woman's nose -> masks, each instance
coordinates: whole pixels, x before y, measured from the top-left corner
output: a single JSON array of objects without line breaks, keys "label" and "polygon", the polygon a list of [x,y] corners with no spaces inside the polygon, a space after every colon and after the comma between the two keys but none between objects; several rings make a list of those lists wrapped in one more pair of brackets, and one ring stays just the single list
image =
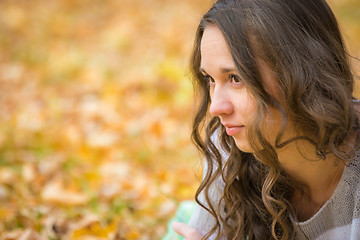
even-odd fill
[{"label": "woman's nose", "polygon": [[226,114],[231,114],[233,111],[233,106],[226,91],[224,91],[220,89],[215,89],[211,97],[211,102],[209,110],[210,114],[214,116],[218,116]]}]

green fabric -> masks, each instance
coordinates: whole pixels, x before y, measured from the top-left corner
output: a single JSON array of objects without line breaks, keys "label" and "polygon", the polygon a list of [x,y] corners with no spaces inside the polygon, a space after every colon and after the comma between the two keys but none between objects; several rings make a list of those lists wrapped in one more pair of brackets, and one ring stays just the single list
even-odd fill
[{"label": "green fabric", "polygon": [[166,235],[161,239],[164,240],[183,240],[184,238],[176,233],[172,228],[171,226],[172,222],[176,221],[177,222],[181,222],[187,224],[189,223],[191,217],[195,207],[196,203],[195,201],[183,201],[185,202],[181,202],[176,212],[174,217],[170,220],[167,227],[167,231]]}]

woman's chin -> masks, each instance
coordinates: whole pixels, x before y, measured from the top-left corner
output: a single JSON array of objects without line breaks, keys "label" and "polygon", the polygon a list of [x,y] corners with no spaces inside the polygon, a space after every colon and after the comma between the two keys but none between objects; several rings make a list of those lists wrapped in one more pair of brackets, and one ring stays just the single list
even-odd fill
[{"label": "woman's chin", "polygon": [[235,143],[236,145],[239,150],[243,152],[249,153],[253,153],[253,150],[250,145],[248,141],[238,140],[235,138],[234,137]]}]

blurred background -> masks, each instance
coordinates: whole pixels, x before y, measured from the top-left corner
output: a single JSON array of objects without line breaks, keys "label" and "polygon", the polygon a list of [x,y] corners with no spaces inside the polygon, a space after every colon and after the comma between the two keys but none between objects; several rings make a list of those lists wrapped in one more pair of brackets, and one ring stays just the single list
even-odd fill
[{"label": "blurred background", "polygon": [[[191,118],[193,114],[193,95],[188,69],[188,61],[196,28],[200,17],[213,1],[209,0],[54,0],[48,1],[0,0],[0,239],[160,239],[166,231],[166,223],[173,215],[180,201],[193,198],[201,176],[200,156],[190,140]],[[329,1],[339,21],[351,54],[360,57],[360,0],[333,0]],[[360,63],[354,61],[354,69],[358,74]]]}]

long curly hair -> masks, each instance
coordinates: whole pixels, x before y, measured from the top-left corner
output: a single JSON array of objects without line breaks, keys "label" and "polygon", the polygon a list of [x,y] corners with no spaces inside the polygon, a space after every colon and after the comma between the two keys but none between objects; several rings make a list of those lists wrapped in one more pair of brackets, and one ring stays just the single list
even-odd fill
[{"label": "long curly hair", "polygon": [[[215,218],[215,225],[203,239],[207,239],[216,232],[219,239],[294,239],[294,229],[289,215],[294,213],[289,200],[295,190],[301,189],[300,185],[288,176],[279,163],[276,150],[291,142],[305,140],[314,145],[317,155],[326,161],[326,156],[330,153],[345,161],[354,158],[355,149],[346,152],[340,149],[355,131],[359,131],[359,119],[353,103],[354,76],[350,67],[349,58],[342,39],[336,19],[325,0],[218,0],[202,18],[196,33],[191,63],[195,89],[198,100],[197,111],[193,122],[192,139],[206,158],[208,169],[196,194],[197,202]],[[218,117],[209,117],[208,110],[211,101],[208,82],[204,81],[199,69],[201,58],[200,45],[204,29],[210,25],[214,25],[220,29],[228,45],[239,73],[256,102],[256,117],[248,130],[248,138],[254,152],[250,153],[240,151],[232,138],[228,136]],[[261,127],[271,106],[281,112],[282,124],[274,145],[262,134]],[[255,56],[260,56],[272,69],[276,77],[281,103],[273,96],[267,92],[261,78]],[[225,185],[222,197],[217,205],[212,204],[208,191],[211,185],[219,178],[223,179]],[[289,119],[300,134],[296,138],[284,140],[282,137]],[[208,206],[199,201],[199,194],[203,192]],[[225,151],[229,157],[223,161],[221,151]],[[219,143],[213,142],[214,134]]]}]

